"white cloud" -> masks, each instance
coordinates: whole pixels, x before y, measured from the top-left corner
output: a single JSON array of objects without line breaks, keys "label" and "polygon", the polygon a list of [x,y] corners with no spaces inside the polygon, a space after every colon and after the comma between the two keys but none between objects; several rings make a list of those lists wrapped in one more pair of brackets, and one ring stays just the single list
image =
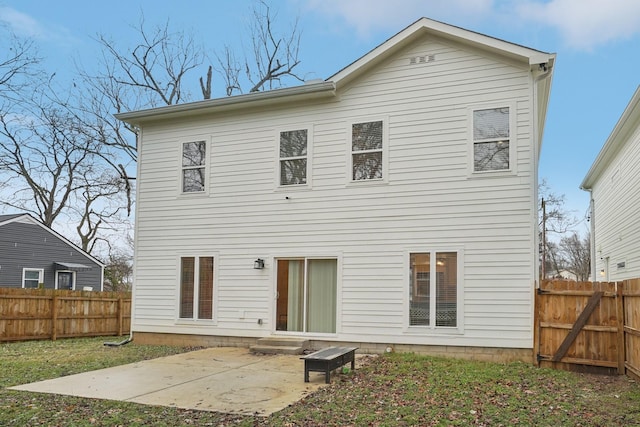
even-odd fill
[{"label": "white cloud", "polygon": [[367,37],[373,32],[381,30],[400,30],[421,17],[428,17],[432,19],[447,21],[462,21],[472,19],[477,19],[490,13],[493,5],[493,0],[350,0],[307,0],[303,2],[310,13],[320,13],[328,17],[332,16],[342,20],[348,25],[356,29],[357,34],[361,37]]},{"label": "white cloud", "polygon": [[517,28],[524,29],[526,25],[534,23],[540,32],[546,28],[555,30],[565,44],[571,48],[579,50],[590,50],[605,44],[630,38],[640,33],[640,0],[299,0],[309,14],[318,13],[325,17],[337,19],[339,25],[354,28],[359,37],[365,38],[378,31],[397,31],[422,16],[465,27],[482,28],[489,24],[509,28],[513,31]]},{"label": "white cloud", "polygon": [[556,29],[569,47],[581,50],[591,50],[596,47],[607,43],[629,38],[640,33],[640,0],[552,0],[544,3],[533,1],[518,4],[515,11],[523,20],[532,20]]},{"label": "white cloud", "polygon": [[13,32],[19,35],[29,37],[40,38],[44,36],[45,32],[43,27],[34,19],[27,15],[9,7],[4,7],[0,6],[0,21],[6,23]]}]

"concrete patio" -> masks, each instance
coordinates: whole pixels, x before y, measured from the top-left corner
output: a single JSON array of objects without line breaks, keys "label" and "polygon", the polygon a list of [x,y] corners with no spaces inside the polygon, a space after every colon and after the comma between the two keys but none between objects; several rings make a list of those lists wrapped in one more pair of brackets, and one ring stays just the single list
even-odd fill
[{"label": "concrete patio", "polygon": [[243,348],[208,348],[186,353],[48,380],[12,387],[11,390],[18,390],[133,402],[151,405],[155,405],[238,414],[267,416],[292,404],[324,385],[324,374],[312,373],[309,384],[303,381],[304,363],[298,356],[284,355],[256,355]]}]

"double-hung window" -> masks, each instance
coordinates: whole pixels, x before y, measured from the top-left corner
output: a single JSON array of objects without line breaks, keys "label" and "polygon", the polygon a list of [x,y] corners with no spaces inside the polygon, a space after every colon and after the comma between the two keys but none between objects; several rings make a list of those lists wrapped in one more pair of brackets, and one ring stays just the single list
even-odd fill
[{"label": "double-hung window", "polygon": [[473,172],[502,171],[510,170],[510,111],[509,107],[496,108],[473,110]]},{"label": "double-hung window", "polygon": [[180,261],[180,302],[179,317],[182,319],[205,319],[209,320],[213,319],[214,272],[214,257],[182,257]]},{"label": "double-hung window", "polygon": [[351,129],[351,161],[352,175],[351,177],[353,181],[371,180],[378,180],[383,178],[383,156],[384,130],[383,121],[370,121],[372,122],[353,123]]},{"label": "double-hung window", "polygon": [[432,328],[447,327],[458,327],[458,312],[459,308],[458,299],[459,292],[458,273],[458,267],[459,259],[458,252],[435,252],[417,252],[409,254],[409,326],[423,326]]},{"label": "double-hung window", "polygon": [[195,142],[186,142],[182,144],[182,192],[185,193],[190,193],[205,192],[206,151],[207,145],[205,141],[197,141]]},{"label": "double-hung window", "polygon": [[284,186],[289,185],[298,185],[307,184],[308,131],[305,128],[300,130],[296,130],[280,132],[279,165],[280,165],[280,185]]},{"label": "double-hung window", "polygon": [[38,288],[40,283],[44,282],[44,269],[23,268],[23,288]]}]

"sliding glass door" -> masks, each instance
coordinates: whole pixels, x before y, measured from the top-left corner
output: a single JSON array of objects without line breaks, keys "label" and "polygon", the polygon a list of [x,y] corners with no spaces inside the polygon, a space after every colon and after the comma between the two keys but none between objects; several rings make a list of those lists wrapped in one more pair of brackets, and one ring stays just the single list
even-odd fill
[{"label": "sliding glass door", "polygon": [[277,259],[277,292],[276,315],[276,329],[280,331],[330,333],[335,333],[336,329],[337,270],[337,259]]}]

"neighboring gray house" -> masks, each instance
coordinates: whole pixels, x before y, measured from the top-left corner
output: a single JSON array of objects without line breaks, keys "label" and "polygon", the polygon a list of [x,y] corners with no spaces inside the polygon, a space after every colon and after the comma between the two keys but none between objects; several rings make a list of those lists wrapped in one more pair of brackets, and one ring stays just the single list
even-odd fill
[{"label": "neighboring gray house", "polygon": [[585,177],[580,188],[591,193],[591,226],[592,246],[591,250],[592,272],[595,281],[618,281],[640,277],[640,179],[640,88],[639,86]]},{"label": "neighboring gray house", "polygon": [[41,282],[45,288],[81,290],[89,288],[98,291],[102,290],[104,265],[98,260],[85,252],[63,237],[28,214],[15,214],[11,215],[0,215],[0,287],[27,288],[38,288]]}]

